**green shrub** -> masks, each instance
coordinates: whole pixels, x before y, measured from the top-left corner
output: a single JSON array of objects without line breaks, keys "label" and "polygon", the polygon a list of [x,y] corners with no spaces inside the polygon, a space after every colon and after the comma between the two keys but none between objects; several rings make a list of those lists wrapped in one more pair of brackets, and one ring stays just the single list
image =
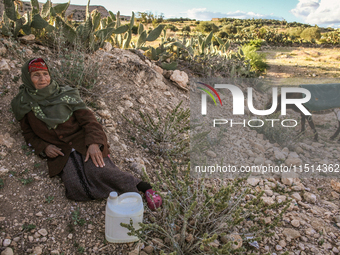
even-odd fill
[{"label": "green shrub", "polygon": [[189,25],[186,25],[188,26],[184,26],[182,29],[182,32],[191,32],[191,29]]},{"label": "green shrub", "polygon": [[230,24],[225,26],[222,28],[223,31],[229,34],[233,33],[233,34],[237,33],[237,28],[234,26]]},{"label": "green shrub", "polygon": [[[204,178],[196,178],[190,175],[190,164],[186,170],[177,166],[174,162],[166,169],[161,166],[161,171],[156,173],[157,179],[154,183],[155,190],[162,190],[167,192],[163,196],[163,204],[156,214],[149,213],[149,223],[140,223],[141,229],[135,230],[132,223],[122,225],[130,230],[131,235],[138,236],[140,240],[148,245],[155,244],[155,237],[162,239],[164,246],[153,245],[156,250],[154,254],[246,254],[253,249],[249,243],[257,244],[262,238],[273,236],[275,228],[279,225],[283,215],[289,206],[291,200],[280,203],[276,202],[269,206],[265,206],[261,198],[265,191],[257,192],[245,187],[246,178],[239,178],[227,181]],[[236,234],[243,241],[238,249],[233,248],[233,244],[238,244],[230,240],[229,234]],[[281,211],[272,216],[272,222],[265,224],[263,219],[268,216],[268,212],[274,209]],[[218,245],[214,241],[219,239]],[[146,176],[146,180],[151,180]],[[246,195],[249,200],[245,199]]]},{"label": "green shrub", "polygon": [[165,29],[169,29],[174,32],[178,31],[178,29],[175,25],[171,24],[169,24],[165,26]]},{"label": "green shrub", "polygon": [[261,72],[265,71],[268,66],[268,65],[265,61],[265,54],[261,53],[257,53],[256,50],[257,49],[255,46],[247,45],[243,45],[242,48],[242,50],[244,54],[246,60],[249,60],[251,66],[253,70],[254,70],[257,72]]},{"label": "green shrub", "polygon": [[291,38],[301,37],[300,36],[301,34],[304,29],[301,27],[292,27],[288,29],[287,32]]},{"label": "green shrub", "polygon": [[98,68],[98,63],[96,63],[90,58],[86,58],[85,52],[79,51],[69,51],[66,49],[65,51],[61,51],[57,59],[61,66],[55,66],[55,64],[52,64],[54,68],[53,78],[60,84],[67,85],[78,88],[82,92],[92,88],[96,83],[99,75]]},{"label": "green shrub", "polygon": [[303,30],[300,36],[302,38],[306,40],[311,41],[312,39],[317,40],[319,40],[321,37],[320,29],[317,27],[309,27],[311,28],[307,28]]},{"label": "green shrub", "polygon": [[137,35],[138,33],[138,26],[136,25],[134,25],[131,30],[133,34]]},{"label": "green shrub", "polygon": [[188,131],[190,127],[189,123],[190,121],[190,110],[180,108],[182,102],[180,102],[174,109],[164,116],[156,109],[157,118],[153,118],[148,114],[139,113],[141,119],[137,121],[133,121],[124,116],[125,119],[137,129],[141,136],[135,138],[141,145],[157,155],[166,157],[169,156],[175,156],[187,160],[189,151],[189,142]]},{"label": "green shrub", "polygon": [[218,37],[223,39],[227,39],[228,37],[228,33],[223,31],[219,31],[217,34]]},{"label": "green shrub", "polygon": [[216,32],[219,30],[217,26],[213,23],[206,21],[202,21],[204,22],[200,22],[200,24],[195,28],[199,31],[203,33]]},{"label": "green shrub", "polygon": [[195,24],[198,25],[200,24],[200,21],[195,21]]},{"label": "green shrub", "polygon": [[263,43],[263,40],[259,39],[255,39],[257,40],[250,40],[249,45],[251,46],[255,46],[257,50],[260,49]]}]

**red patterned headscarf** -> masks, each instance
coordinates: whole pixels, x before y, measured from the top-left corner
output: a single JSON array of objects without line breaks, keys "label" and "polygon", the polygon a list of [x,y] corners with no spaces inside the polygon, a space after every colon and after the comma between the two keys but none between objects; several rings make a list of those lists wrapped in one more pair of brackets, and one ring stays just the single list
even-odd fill
[{"label": "red patterned headscarf", "polygon": [[48,68],[46,64],[42,58],[38,58],[34,59],[30,62],[28,66],[29,72],[30,73],[37,71],[46,70],[48,71]]}]

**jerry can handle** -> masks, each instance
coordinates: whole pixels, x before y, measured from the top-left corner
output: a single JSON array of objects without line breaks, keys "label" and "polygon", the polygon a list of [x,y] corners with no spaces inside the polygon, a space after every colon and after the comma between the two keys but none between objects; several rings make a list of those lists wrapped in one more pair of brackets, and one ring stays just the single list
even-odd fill
[{"label": "jerry can handle", "polygon": [[124,193],[118,197],[118,203],[119,203],[123,202],[121,201],[127,198],[135,198],[137,201],[137,203],[142,203],[142,198],[138,193],[134,192],[126,192],[128,193]]}]

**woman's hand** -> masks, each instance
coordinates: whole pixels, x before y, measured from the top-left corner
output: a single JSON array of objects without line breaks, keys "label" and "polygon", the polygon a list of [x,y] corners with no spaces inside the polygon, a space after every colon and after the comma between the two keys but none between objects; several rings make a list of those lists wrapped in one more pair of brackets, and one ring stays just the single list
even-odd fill
[{"label": "woman's hand", "polygon": [[45,151],[45,154],[50,158],[54,158],[60,155],[60,156],[64,156],[65,155],[61,152],[61,148],[59,148],[56,146],[51,144],[47,146],[44,151]]},{"label": "woman's hand", "polygon": [[97,144],[91,144],[88,148],[86,155],[85,162],[87,162],[90,156],[93,162],[96,167],[103,167],[105,166],[101,150],[99,149],[99,145]]}]

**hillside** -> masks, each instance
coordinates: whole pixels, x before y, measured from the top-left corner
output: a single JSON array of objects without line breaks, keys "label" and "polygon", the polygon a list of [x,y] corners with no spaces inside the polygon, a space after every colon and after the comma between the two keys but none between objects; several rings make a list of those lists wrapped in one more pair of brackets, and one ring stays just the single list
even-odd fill
[{"label": "hillside", "polygon": [[[144,244],[124,244],[118,245],[108,244],[104,238],[104,217],[106,201],[76,202],[65,199],[64,189],[59,177],[49,178],[46,169],[46,162],[33,154],[25,144],[18,124],[10,110],[10,101],[17,92],[20,84],[20,68],[25,59],[34,56],[43,57],[57,69],[62,70],[62,65],[66,60],[45,46],[33,44],[27,45],[0,38],[1,100],[0,106],[2,121],[0,125],[1,169],[0,209],[0,249],[3,254],[27,254],[138,254],[138,249],[143,248],[140,254],[158,254],[160,248],[172,246],[170,240],[161,236],[151,233],[149,242]],[[168,79],[169,73],[163,70],[151,61],[142,58],[129,51],[115,48],[109,51],[99,50],[92,54],[85,54],[86,64],[91,69],[85,69],[92,75],[98,75],[97,80],[89,92],[82,90],[82,96],[102,124],[108,137],[114,162],[125,171],[140,177],[141,169],[145,168],[152,180],[156,181],[155,172],[160,172],[160,162],[168,169],[171,163],[165,158],[157,156],[139,143],[138,132],[123,118],[122,113],[129,119],[138,121],[138,110],[142,111],[156,118],[156,109],[163,117],[181,101],[184,108],[189,107],[189,93]],[[274,229],[274,236],[265,238],[254,245],[253,250],[256,254],[272,253],[280,254],[286,251],[290,254],[338,254],[340,249],[340,234],[339,203],[340,183],[326,179],[289,179],[278,176],[274,178],[250,179],[243,185],[253,188],[253,192],[260,190],[264,191],[263,199],[267,205],[293,198],[292,204],[284,214],[279,226]],[[260,161],[272,164],[278,160],[297,160],[309,163],[338,162],[340,150],[337,144],[328,140],[336,125],[335,118],[331,115],[324,115],[316,118],[317,124],[327,120],[328,126],[319,130],[321,139],[318,143],[311,141],[311,131],[301,140],[286,148],[270,142],[262,135],[251,129],[231,129],[222,137],[223,141],[234,144],[226,149],[226,159],[229,163],[240,164],[236,162],[240,157],[244,160],[241,164],[253,164]],[[154,217],[159,218],[163,212],[153,213],[146,210],[144,218],[146,222],[154,222]],[[268,225],[281,210],[273,208],[264,220]],[[206,186],[216,188],[219,184],[227,185],[229,181],[221,182],[214,179],[206,180]],[[263,104],[267,101],[266,96],[256,92],[257,104]],[[246,221],[231,233],[236,233],[249,225],[252,221]],[[195,88],[194,77],[190,76],[189,86],[190,90]],[[224,243],[226,239],[220,238],[214,244],[217,248]],[[166,186],[161,186],[163,196],[170,196]],[[78,61],[79,56],[71,55],[71,63]],[[234,139],[242,136],[243,144]],[[25,54],[20,56],[14,48]],[[188,234],[188,243],[193,238]],[[247,243],[243,243],[243,247],[248,247]],[[244,199],[252,199],[250,195]],[[180,221],[175,224],[182,226]]]}]

